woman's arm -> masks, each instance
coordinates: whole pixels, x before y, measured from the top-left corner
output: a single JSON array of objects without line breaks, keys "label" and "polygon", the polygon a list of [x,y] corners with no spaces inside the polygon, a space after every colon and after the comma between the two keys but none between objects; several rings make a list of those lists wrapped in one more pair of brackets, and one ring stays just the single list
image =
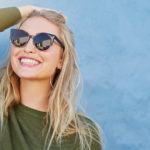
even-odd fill
[{"label": "woman's arm", "polygon": [[18,22],[20,18],[21,20],[21,14],[18,8],[16,7],[10,7],[6,8],[1,8],[0,11],[0,31],[2,31],[11,26],[17,23],[17,20]]},{"label": "woman's arm", "polygon": [[41,8],[33,6],[29,6],[31,5],[28,6],[14,7],[1,8],[0,11],[0,32],[10,27],[11,26],[12,26],[18,22],[21,18],[25,17],[34,10],[40,10]]}]

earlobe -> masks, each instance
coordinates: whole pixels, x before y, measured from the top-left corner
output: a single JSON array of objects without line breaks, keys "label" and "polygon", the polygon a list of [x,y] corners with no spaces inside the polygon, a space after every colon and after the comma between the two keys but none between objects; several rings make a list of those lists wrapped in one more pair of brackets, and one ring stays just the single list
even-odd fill
[{"label": "earlobe", "polygon": [[58,65],[60,66],[56,66],[58,67],[56,68],[61,70],[62,68],[62,66]]},{"label": "earlobe", "polygon": [[62,69],[63,63],[62,59],[61,58],[57,66],[58,69]]}]

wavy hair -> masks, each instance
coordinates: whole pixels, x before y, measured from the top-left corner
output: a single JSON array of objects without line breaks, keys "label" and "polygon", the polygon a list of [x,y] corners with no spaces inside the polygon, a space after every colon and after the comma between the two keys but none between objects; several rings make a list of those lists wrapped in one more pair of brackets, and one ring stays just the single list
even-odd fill
[{"label": "wavy hair", "polygon": [[[45,126],[46,132],[45,145],[45,149],[48,150],[50,149],[51,145],[54,141],[61,143],[65,137],[75,134],[78,140],[81,150],[91,150],[91,147],[93,140],[101,145],[101,141],[99,131],[100,131],[98,125],[93,121],[86,116],[82,111],[78,111],[77,105],[77,101],[81,94],[83,81],[78,64],[77,56],[75,46],[74,37],[72,32],[67,25],[65,17],[59,12],[52,10],[42,10],[40,11],[34,11],[25,18],[20,21],[18,25],[18,29],[28,18],[35,17],[42,17],[46,19],[54,24],[59,28],[60,32],[60,38],[64,45],[65,46],[63,54],[63,65],[61,70],[56,70],[54,78],[52,82],[53,88],[51,94],[49,98],[49,103],[48,110],[45,117]],[[9,116],[9,109],[15,105],[20,103],[20,93],[19,89],[20,81],[19,77],[15,74],[12,68],[11,64],[9,60],[5,69],[1,70],[0,93],[0,119],[1,125],[3,124],[4,116]],[[51,135],[51,137],[48,136]]]}]

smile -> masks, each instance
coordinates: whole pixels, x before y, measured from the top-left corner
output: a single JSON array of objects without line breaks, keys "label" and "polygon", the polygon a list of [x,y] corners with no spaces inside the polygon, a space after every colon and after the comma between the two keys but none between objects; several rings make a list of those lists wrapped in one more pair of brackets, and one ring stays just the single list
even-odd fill
[{"label": "smile", "polygon": [[40,62],[33,59],[27,58],[21,58],[20,61],[21,65],[31,67],[29,66],[33,67],[31,66],[35,66],[39,64],[40,64]]}]

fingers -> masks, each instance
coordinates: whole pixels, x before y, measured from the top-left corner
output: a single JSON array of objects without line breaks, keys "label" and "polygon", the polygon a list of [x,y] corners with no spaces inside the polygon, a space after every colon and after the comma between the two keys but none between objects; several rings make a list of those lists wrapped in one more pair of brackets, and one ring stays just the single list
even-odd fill
[{"label": "fingers", "polygon": [[49,8],[40,7],[31,5],[27,5],[25,6],[21,6],[17,8],[20,10],[20,11],[22,18],[28,16],[33,10],[42,11],[40,10],[54,11],[60,14],[64,17],[65,21],[67,21],[67,17],[61,12],[59,12],[53,9],[47,9]]}]

